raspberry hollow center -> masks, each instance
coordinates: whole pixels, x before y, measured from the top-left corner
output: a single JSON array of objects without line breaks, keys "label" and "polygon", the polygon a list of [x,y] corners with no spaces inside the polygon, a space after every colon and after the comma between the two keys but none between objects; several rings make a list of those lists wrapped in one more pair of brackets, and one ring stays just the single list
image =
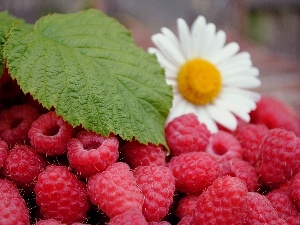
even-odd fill
[{"label": "raspberry hollow center", "polygon": [[218,69],[211,63],[205,60],[198,58],[186,62],[181,68],[178,75],[178,84],[179,90],[183,97],[193,104],[198,105],[205,105],[213,101],[218,95],[221,89],[222,84],[221,75]]}]

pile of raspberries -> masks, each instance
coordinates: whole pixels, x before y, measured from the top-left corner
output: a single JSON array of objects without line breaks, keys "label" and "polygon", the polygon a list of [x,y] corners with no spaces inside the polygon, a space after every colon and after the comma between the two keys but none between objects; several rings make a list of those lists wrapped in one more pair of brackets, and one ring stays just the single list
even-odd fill
[{"label": "pile of raspberries", "polygon": [[78,225],[82,224],[101,225],[166,225],[170,224],[189,225],[300,225],[300,120],[294,110],[281,101],[271,96],[263,96],[254,111],[250,114],[251,120],[249,124],[239,120],[238,128],[233,132],[220,127],[218,133],[211,133],[203,123],[193,114],[187,114],[176,118],[165,126],[165,134],[169,150],[160,145],[143,144],[135,140],[123,140],[113,133],[106,137],[80,127],[73,127],[56,114],[55,110],[48,110],[43,107],[29,95],[24,95],[16,83],[7,73],[2,74],[0,85],[0,225]]}]

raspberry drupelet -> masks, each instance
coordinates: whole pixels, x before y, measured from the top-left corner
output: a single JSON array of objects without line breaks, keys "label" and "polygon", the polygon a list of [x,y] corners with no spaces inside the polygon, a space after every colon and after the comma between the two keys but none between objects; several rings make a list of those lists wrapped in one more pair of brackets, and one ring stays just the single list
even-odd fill
[{"label": "raspberry drupelet", "polygon": [[67,152],[67,142],[71,139],[73,132],[73,127],[68,123],[64,121],[62,117],[57,116],[55,112],[50,111],[42,115],[36,120],[32,124],[30,129],[28,133],[28,136],[30,140],[31,145],[39,152],[46,155],[52,156],[61,155]]},{"label": "raspberry drupelet", "polygon": [[84,177],[90,177],[90,176],[103,171],[109,166],[115,163],[120,155],[118,150],[119,146],[119,141],[112,133],[108,138],[91,131],[82,131],[78,133],[76,138],[70,139],[67,145],[68,153],[67,151],[67,156],[71,166],[80,175]]},{"label": "raspberry drupelet", "polygon": [[32,124],[40,115],[36,109],[29,105],[25,104],[21,105],[15,105],[8,109],[2,111],[0,115],[0,139],[6,142],[11,149],[16,143],[23,144],[29,144],[28,133],[30,129]]}]

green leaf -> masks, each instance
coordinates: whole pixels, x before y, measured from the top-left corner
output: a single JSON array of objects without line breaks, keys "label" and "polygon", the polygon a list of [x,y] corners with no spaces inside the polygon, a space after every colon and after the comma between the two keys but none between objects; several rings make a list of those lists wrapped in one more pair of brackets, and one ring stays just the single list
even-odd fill
[{"label": "green leaf", "polygon": [[4,47],[4,55],[7,59],[8,67],[12,77],[16,78],[24,93],[29,93],[47,108],[55,107],[57,113],[74,126],[81,125],[85,128],[106,136],[112,132],[129,141],[134,137],[142,143],[162,144],[166,146],[164,131],[165,121],[172,103],[172,94],[171,87],[166,84],[163,71],[154,57],[135,45],[130,33],[117,21],[98,11],[91,9],[71,14],[54,14],[41,18],[33,27],[27,26],[15,26]]},{"label": "green leaf", "polygon": [[16,23],[23,23],[24,21],[18,18],[11,15],[6,11],[2,11],[1,13],[0,11],[0,76],[1,78],[3,68],[5,63],[3,57],[3,46],[7,39],[11,30]]}]

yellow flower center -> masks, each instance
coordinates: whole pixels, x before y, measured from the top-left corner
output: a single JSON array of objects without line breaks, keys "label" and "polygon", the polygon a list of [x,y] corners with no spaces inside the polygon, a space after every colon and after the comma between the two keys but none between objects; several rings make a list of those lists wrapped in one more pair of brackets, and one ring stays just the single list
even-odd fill
[{"label": "yellow flower center", "polygon": [[181,68],[178,75],[178,82],[179,90],[183,97],[192,103],[196,105],[204,105],[212,102],[219,93],[221,89],[222,85],[221,75],[218,69],[211,63],[205,60],[198,58],[186,62]]}]

